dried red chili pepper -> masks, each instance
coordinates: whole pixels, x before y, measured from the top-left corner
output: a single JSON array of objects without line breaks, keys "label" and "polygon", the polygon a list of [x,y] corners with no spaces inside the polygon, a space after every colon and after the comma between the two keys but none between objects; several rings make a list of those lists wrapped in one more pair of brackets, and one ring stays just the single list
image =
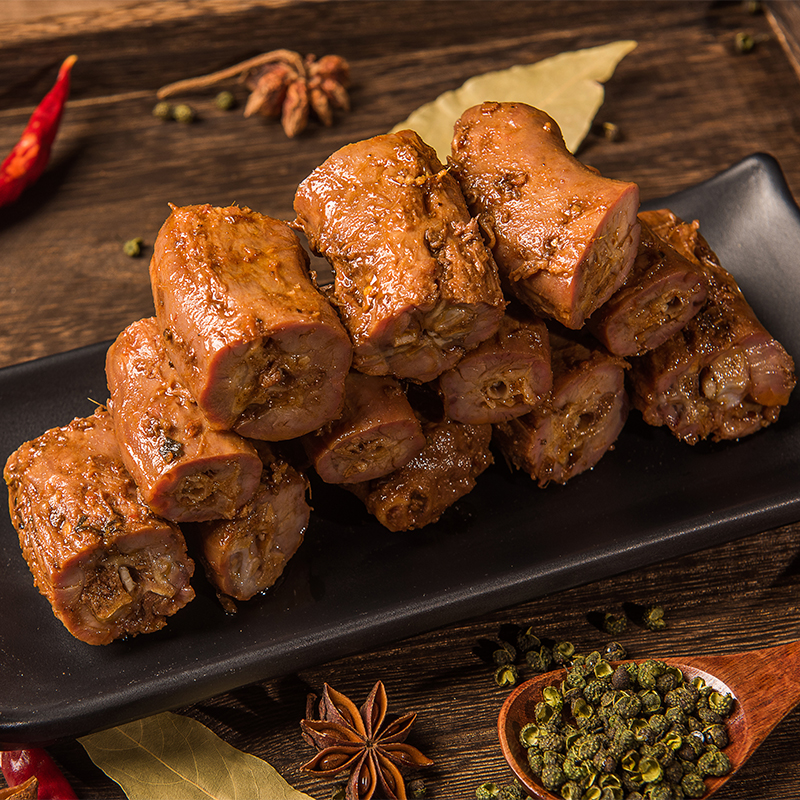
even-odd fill
[{"label": "dried red chili pepper", "polygon": [[0,206],[12,202],[18,197],[25,187],[33,183],[43,172],[48,162],[51,149],[62,117],[63,109],[69,93],[71,69],[78,56],[73,55],[66,58],[60,68],[56,83],[33,112],[20,139],[0,167]]},{"label": "dried red chili pepper", "polygon": [[38,780],[38,800],[77,800],[77,796],[60,770],[48,753],[41,747],[21,750],[3,751],[0,755],[0,768],[9,786],[17,786],[34,777]]}]

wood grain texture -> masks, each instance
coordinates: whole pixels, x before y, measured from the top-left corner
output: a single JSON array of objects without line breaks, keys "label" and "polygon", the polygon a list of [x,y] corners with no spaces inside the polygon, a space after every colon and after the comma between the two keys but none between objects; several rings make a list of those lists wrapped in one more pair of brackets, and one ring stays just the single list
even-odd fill
[{"label": "wood grain texture", "polygon": [[[277,217],[290,218],[294,188],[310,171],[341,145],[386,131],[415,108],[474,74],[624,37],[640,42],[609,81],[598,121],[613,121],[623,134],[619,142],[590,135],[579,155],[608,175],[639,182],[644,199],[660,196],[702,181],[755,151],[771,152],[780,162],[795,196],[800,196],[800,81],[765,15],[751,15],[741,2],[540,2],[461,0],[385,2],[246,2],[242,0],[159,0],[147,3],[115,3],[102,13],[84,11],[0,24],[0,152],[11,150],[34,106],[49,88],[62,57],[77,52],[72,95],[48,172],[17,204],[0,210],[0,367],[114,337],[129,323],[153,312],[147,270],[153,239],[168,213],[167,203],[241,203]],[[623,639],[633,657],[725,652],[800,639],[800,524],[758,534],[713,549],[596,582],[225,694],[181,710],[205,723],[235,746],[268,760],[294,785],[320,800],[330,797],[330,787],[304,775],[298,767],[311,754],[298,735],[308,691],[320,692],[324,680],[359,701],[379,678],[387,685],[391,712],[420,712],[410,740],[437,762],[424,775],[430,799],[467,800],[484,780],[512,780],[499,749],[494,726],[506,693],[493,685],[491,670],[475,653],[481,639],[495,638],[504,623],[532,624],[545,636],[572,639],[580,649],[595,649],[606,640],[587,620],[587,613],[657,599],[667,606],[670,625],[658,634],[631,626]],[[215,109],[211,94],[189,98],[201,117],[195,125],[164,124],[150,115],[159,85],[214,70],[279,46],[319,55],[334,51],[351,61],[353,110],[330,130],[313,125],[297,140],[288,140],[277,124]],[[793,711],[731,784],[716,796],[721,800],[796,800],[800,795],[800,713]],[[121,790],[94,767],[76,743],[53,748],[82,798],[124,798]],[[732,40],[739,29],[759,35],[757,47],[746,56],[737,55]],[[122,242],[139,235],[146,242],[143,258],[123,255]]]}]

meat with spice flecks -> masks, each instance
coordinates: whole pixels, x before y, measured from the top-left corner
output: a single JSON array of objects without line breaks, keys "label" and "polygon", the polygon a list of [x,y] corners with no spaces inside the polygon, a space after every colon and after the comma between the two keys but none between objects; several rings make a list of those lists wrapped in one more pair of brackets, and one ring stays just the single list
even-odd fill
[{"label": "meat with spice flecks", "polygon": [[456,123],[452,145],[453,172],[460,184],[472,213],[478,215],[491,240],[493,253],[506,290],[539,313],[575,330],[583,326],[586,319],[620,287],[630,270],[637,252],[639,191],[636,184],[607,178],[581,163],[566,148],[559,127],[549,114],[525,104],[488,102],[468,109]]},{"label": "meat with spice flecks", "polygon": [[367,510],[385,527],[394,532],[418,529],[438,521],[447,509],[474,489],[477,479],[494,461],[490,449],[491,425],[471,425],[446,419],[422,422],[427,444],[418,455],[401,468],[383,477],[361,483],[350,484],[346,487],[362,500]]},{"label": "meat with spice flecks", "polygon": [[497,330],[505,305],[493,258],[486,247],[476,221],[470,217],[458,185],[430,148],[413,131],[402,131],[347,145],[333,154],[301,183],[295,197],[296,224],[303,228],[313,250],[327,258],[334,271],[333,299],[354,342],[354,368],[366,373],[429,382]]},{"label": "meat with spice flecks", "polygon": [[156,316],[169,358],[212,426],[231,429],[249,438],[276,441],[294,438],[314,430],[337,416],[343,402],[344,380],[352,359],[352,345],[335,312],[310,279],[307,256],[294,232],[283,222],[237,206],[217,208],[207,204],[173,209],[155,240],[150,272]]},{"label": "meat with spice flecks", "polygon": [[526,414],[544,400],[552,386],[552,375],[548,331],[543,320],[523,307],[515,305],[508,308],[497,333],[465,356],[452,368],[439,376],[438,385],[447,415],[454,420],[473,424],[498,423]]},{"label": "meat with spice flecks", "polygon": [[317,431],[303,437],[303,446],[315,470],[325,482],[336,484],[360,482],[385,475],[402,466],[421,451],[426,441],[421,426],[399,382],[390,376],[369,376],[352,370],[347,379],[344,411],[340,417]]},{"label": "meat with spice flecks", "polygon": [[232,517],[243,503],[251,498],[258,485],[262,465],[254,446],[232,431],[213,429],[167,358],[158,326],[152,317],[133,322],[120,334],[107,352],[106,372],[110,394],[109,408],[125,465],[137,484],[144,500],[155,513],[177,522],[197,521]]},{"label": "meat with spice flecks", "polygon": [[529,414],[495,426],[496,439],[504,454],[512,464],[528,473],[542,488],[551,482],[562,483],[592,468],[613,445],[621,432],[628,415],[629,403],[624,384],[625,361],[609,354],[599,345],[590,347],[551,333],[553,385],[550,397]]},{"label": "meat with spice flecks", "polygon": [[641,234],[639,249],[632,269],[623,286],[599,309],[587,320],[587,326],[609,351],[622,357],[640,355],[657,347],[686,325],[702,308],[707,292],[705,279],[701,267],[687,259],[652,229],[640,213]]},{"label": "meat with spice flecks", "polygon": [[237,512],[233,519],[200,522],[186,526],[186,535],[197,543],[207,576],[216,589],[223,606],[235,611],[234,600],[246,601],[274,585],[302,543],[308,524],[311,510],[306,498],[307,482],[302,474],[274,451],[271,444],[256,441],[255,445],[263,464],[260,483],[254,495]]},{"label": "meat with spice flecks", "polygon": [[735,439],[751,434],[778,420],[781,407],[787,404],[796,383],[794,360],[762,325],[732,276],[725,270],[699,230],[699,222],[685,222],[666,209],[642,213],[651,227],[686,257],[702,268],[708,292],[704,307],[685,327],[657,348],[631,361],[630,383],[633,403],[650,425],[666,425],[676,437],[690,444],[706,438],[717,440]]},{"label": "meat with spice flecks", "polygon": [[54,613],[74,637],[93,645],[107,644],[116,639],[161,629],[169,618],[195,597],[189,582],[194,570],[182,533],[175,524],[154,515],[141,500],[133,480],[124,466],[109,414],[102,406],[92,416],[73,420],[69,425],[49,430],[36,439],[22,445],[8,458],[3,475],[8,486],[11,519],[19,535],[21,549],[40,592],[49,600]]}]

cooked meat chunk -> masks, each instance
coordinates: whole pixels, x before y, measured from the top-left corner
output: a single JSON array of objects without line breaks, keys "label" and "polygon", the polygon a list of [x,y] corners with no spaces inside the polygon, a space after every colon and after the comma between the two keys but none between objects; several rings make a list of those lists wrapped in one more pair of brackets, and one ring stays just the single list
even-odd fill
[{"label": "cooked meat chunk", "polygon": [[306,500],[307,483],[304,477],[286,461],[274,454],[266,442],[258,442],[256,446],[264,464],[260,484],[255,494],[237,513],[233,519],[196,523],[186,527],[187,536],[196,540],[209,581],[214,585],[224,605],[233,610],[231,599],[245,601],[273,585],[283,572],[288,562],[302,543],[309,522],[310,508]]},{"label": "cooked meat chunk", "polygon": [[588,320],[587,326],[609,351],[622,357],[640,355],[660,345],[683,327],[703,306],[707,291],[701,267],[681,255],[674,247],[657,235],[640,214],[641,234],[638,253],[625,284]]},{"label": "cooked meat chunk", "polygon": [[119,638],[158,630],[166,624],[167,619],[194,598],[189,582],[195,566],[187,554],[184,538],[177,525],[154,515],[141,500],[133,480],[124,466],[109,414],[102,406],[91,416],[48,431],[17,449],[7,460],[4,475],[8,488],[11,519],[18,532],[21,548],[40,592],[50,601],[54,613],[74,637],[90,644],[103,645]]},{"label": "cooked meat chunk", "polygon": [[497,330],[505,305],[491,253],[487,250],[475,220],[471,219],[457,184],[431,149],[413,131],[400,131],[345,146],[332,155],[299,185],[294,212],[313,249],[327,258],[335,273],[333,297],[354,343],[354,366],[363,373],[430,381]]},{"label": "cooked meat chunk", "polygon": [[107,352],[106,368],[110,397],[108,404],[124,463],[139,488],[144,500],[156,514],[178,522],[231,518],[242,504],[252,496],[258,485],[262,465],[253,445],[232,431],[213,429],[168,359],[158,327],[153,317],[134,322],[120,334]]},{"label": "cooked meat chunk", "polygon": [[702,268],[708,291],[705,306],[686,326],[659,347],[631,361],[630,377],[632,402],[650,425],[665,425],[680,439],[690,444],[706,438],[717,440],[736,439],[755,432],[777,420],[781,407],[787,404],[796,382],[793,360],[781,345],[765,329],[744,297],[735,280],[723,267],[699,231],[699,222],[686,223],[666,209],[641,214],[659,235]]},{"label": "cooked meat chunk", "polygon": [[347,376],[344,411],[341,416],[318,431],[303,437],[303,444],[308,457],[322,480],[335,484],[359,482],[386,475],[402,466],[421,451],[425,443],[425,438],[420,424],[399,382],[388,376],[372,376],[353,371]]},{"label": "cooked meat chunk", "polygon": [[488,102],[468,109],[456,123],[452,148],[453,168],[470,208],[493,239],[492,250],[506,289],[543,316],[553,318],[569,328],[576,329],[623,284],[636,256],[639,234],[638,212],[639,194],[637,185],[607,178],[581,163],[567,150],[557,123],[545,113],[526,104]]},{"label": "cooked meat chunk", "polygon": [[497,333],[466,355],[452,368],[441,375],[438,384],[447,415],[457,421],[476,424],[501,422],[528,413],[542,401],[552,388],[552,374],[550,362],[550,347],[547,329],[543,320],[524,308],[510,305]]},{"label": "cooked meat chunk", "polygon": [[278,441],[293,438],[314,430],[337,416],[343,400],[344,382],[353,355],[350,341],[334,310],[314,285],[308,271],[308,257],[295,233],[284,223],[244,208],[198,205],[172,209],[155,242],[150,271],[157,320],[171,361],[213,427],[231,429],[249,438]]},{"label": "cooked meat chunk", "polygon": [[491,425],[469,425],[446,419],[438,422],[424,422],[423,427],[427,443],[421,453],[404,466],[389,475],[370,481],[346,486],[363,501],[367,509],[384,527],[395,532],[417,529],[438,521],[446,510],[475,487],[477,477],[494,462],[490,451]]},{"label": "cooked meat chunk", "polygon": [[514,466],[525,471],[543,488],[552,481],[561,484],[594,466],[616,441],[627,418],[629,404],[624,385],[624,362],[598,347],[591,347],[551,335],[553,386],[550,398],[527,415],[495,426],[495,437],[504,454]]}]

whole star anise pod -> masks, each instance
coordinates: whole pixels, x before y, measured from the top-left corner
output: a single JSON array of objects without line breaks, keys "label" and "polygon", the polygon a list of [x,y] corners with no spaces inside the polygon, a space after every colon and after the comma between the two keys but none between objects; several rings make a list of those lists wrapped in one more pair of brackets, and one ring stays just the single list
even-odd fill
[{"label": "whole star anise pod", "polygon": [[434,763],[415,747],[404,743],[417,714],[408,713],[390,722],[386,720],[388,701],[383,683],[378,681],[360,709],[344,695],[326,684],[314,714],[315,696],[310,696],[307,711],[307,718],[300,722],[304,739],[319,750],[314,757],[302,765],[302,769],[321,778],[335,780],[344,773],[349,773],[346,788],[346,800],[369,800],[374,797],[383,800],[407,800],[404,779],[399,768],[428,766]]},{"label": "whole star anise pod", "polygon": [[294,137],[306,127],[311,111],[326,127],[333,124],[335,111],[349,111],[349,66],[346,60],[336,55],[327,55],[317,60],[313,54],[303,58],[294,51],[280,49],[265,53],[233,66],[213,73],[172,83],[158,90],[157,97],[161,99],[180,93],[204,88],[237,77],[251,90],[244,111],[246,117],[258,114],[269,117],[280,117],[282,126],[287,136]]}]

